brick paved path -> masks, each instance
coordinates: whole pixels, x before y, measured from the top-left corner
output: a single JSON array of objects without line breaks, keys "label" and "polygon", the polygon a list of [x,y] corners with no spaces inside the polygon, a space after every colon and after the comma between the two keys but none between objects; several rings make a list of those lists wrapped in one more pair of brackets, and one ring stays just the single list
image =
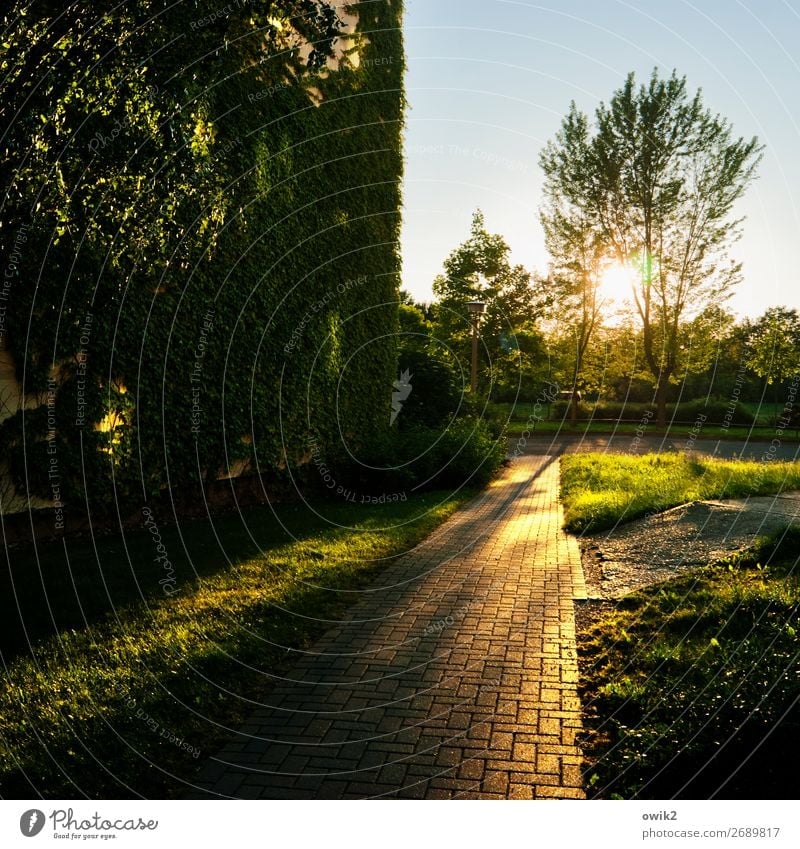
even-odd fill
[{"label": "brick paved path", "polygon": [[573,599],[586,597],[577,543],[561,531],[557,457],[520,457],[499,481],[443,525],[419,547],[395,562],[341,623],[319,640],[240,731],[240,735],[206,765],[200,780],[208,795],[245,798],[501,798],[582,797],[579,752],[574,739],[580,727]]}]

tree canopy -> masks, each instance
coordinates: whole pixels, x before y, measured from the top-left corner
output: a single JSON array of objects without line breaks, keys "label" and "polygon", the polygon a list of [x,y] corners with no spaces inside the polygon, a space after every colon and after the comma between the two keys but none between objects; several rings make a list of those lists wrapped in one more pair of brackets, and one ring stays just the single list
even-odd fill
[{"label": "tree canopy", "polygon": [[771,307],[750,327],[747,366],[760,377],[765,378],[768,384],[780,383],[787,379],[800,375],[800,317],[797,310],[783,307]]},{"label": "tree canopy", "polygon": [[487,305],[481,321],[482,362],[488,366],[487,374],[492,385],[501,384],[504,393],[513,392],[513,387],[530,378],[531,371],[537,367],[531,356],[540,354],[541,344],[535,324],[542,313],[545,304],[543,288],[524,266],[511,263],[511,249],[502,235],[491,233],[487,230],[483,213],[479,210],[473,214],[469,237],[444,259],[444,272],[433,281],[433,292],[438,297],[436,332],[448,338],[467,364],[470,359],[466,345],[472,329],[467,303],[478,298]]},{"label": "tree canopy", "polygon": [[610,259],[636,272],[631,298],[642,329],[644,356],[655,385],[661,425],[665,420],[666,387],[681,367],[682,351],[686,349],[686,322],[710,304],[722,302],[741,277],[741,265],[729,257],[730,246],[740,235],[741,218],[735,218],[734,207],[754,177],[763,151],[757,139],[735,138],[729,122],[705,108],[700,92],[689,96],[686,79],[674,73],[664,80],[654,71],[647,84],[637,86],[632,72],[607,104],[598,105],[593,126],[573,102],[556,136],[540,154],[554,239],[563,244],[564,222],[577,221],[591,228],[591,245]]}]

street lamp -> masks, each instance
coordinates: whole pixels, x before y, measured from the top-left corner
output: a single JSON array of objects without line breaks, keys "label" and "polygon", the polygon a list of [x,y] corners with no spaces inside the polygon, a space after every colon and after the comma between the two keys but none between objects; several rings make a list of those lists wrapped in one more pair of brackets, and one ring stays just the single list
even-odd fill
[{"label": "street lamp", "polygon": [[469,311],[472,328],[472,357],[471,380],[471,390],[474,395],[477,389],[477,371],[478,349],[478,329],[481,317],[485,311],[486,307],[485,301],[475,300],[467,303],[467,307]]}]

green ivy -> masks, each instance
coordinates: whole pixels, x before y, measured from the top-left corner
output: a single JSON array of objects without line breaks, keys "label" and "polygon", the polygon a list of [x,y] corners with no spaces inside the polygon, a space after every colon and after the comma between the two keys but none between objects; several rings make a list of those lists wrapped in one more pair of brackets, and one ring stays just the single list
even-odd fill
[{"label": "green ivy", "polygon": [[[49,379],[56,380],[55,413],[61,486],[75,504],[141,501],[169,489],[195,499],[203,482],[229,473],[256,469],[270,477],[308,460],[308,435],[358,455],[377,429],[387,427],[396,362],[404,54],[401,31],[402,3],[388,1],[351,4],[358,21],[354,39],[343,40],[343,26],[332,5],[321,0],[253,0],[220,17],[218,0],[177,3],[163,1],[83,3],[17,2],[5,18],[6,36],[0,61],[3,137],[0,162],[5,193],[0,210],[0,256],[7,258],[19,243],[19,273],[11,281],[5,339],[28,397],[44,403]],[[15,457],[18,483],[36,495],[52,495],[46,473],[24,474],[53,437],[42,409],[21,411],[1,428],[7,449]],[[308,56],[284,39],[290,23],[315,48]],[[349,51],[335,71],[320,72],[329,56],[347,44]]]}]

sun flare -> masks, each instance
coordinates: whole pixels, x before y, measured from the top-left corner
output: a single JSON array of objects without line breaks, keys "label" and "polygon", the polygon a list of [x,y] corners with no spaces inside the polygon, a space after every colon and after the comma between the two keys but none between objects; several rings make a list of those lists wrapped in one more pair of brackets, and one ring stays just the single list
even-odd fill
[{"label": "sun flare", "polygon": [[608,264],[601,274],[600,279],[600,290],[605,297],[617,304],[621,304],[632,299],[633,287],[637,279],[635,271],[631,266],[616,261]]}]

